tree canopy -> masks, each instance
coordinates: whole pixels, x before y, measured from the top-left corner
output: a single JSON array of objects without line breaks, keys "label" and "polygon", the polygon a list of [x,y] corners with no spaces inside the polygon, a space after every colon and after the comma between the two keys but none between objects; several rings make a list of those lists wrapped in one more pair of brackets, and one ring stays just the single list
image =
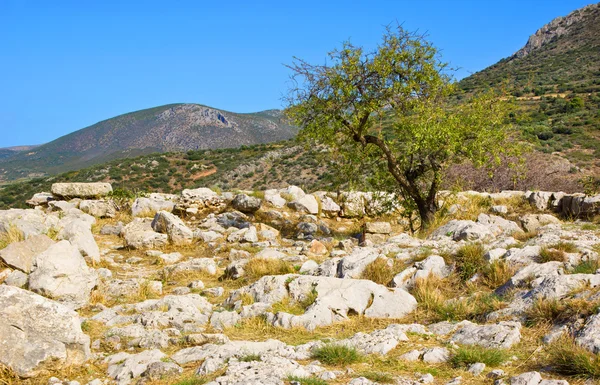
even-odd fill
[{"label": "tree canopy", "polygon": [[438,207],[436,196],[445,172],[450,164],[467,160],[478,166],[498,161],[500,154],[510,148],[507,144],[509,130],[505,122],[509,110],[507,101],[489,92],[464,99],[457,103],[451,69],[440,60],[438,50],[422,36],[404,30],[401,26],[386,29],[378,48],[371,52],[347,42],[339,49],[329,53],[330,64],[314,65],[297,58],[288,66],[292,71],[293,86],[288,97],[287,115],[301,128],[300,138],[325,144],[351,163],[365,167],[376,166],[368,172],[367,184],[378,190],[392,192],[401,197],[406,208],[417,210],[424,226],[431,222]]}]

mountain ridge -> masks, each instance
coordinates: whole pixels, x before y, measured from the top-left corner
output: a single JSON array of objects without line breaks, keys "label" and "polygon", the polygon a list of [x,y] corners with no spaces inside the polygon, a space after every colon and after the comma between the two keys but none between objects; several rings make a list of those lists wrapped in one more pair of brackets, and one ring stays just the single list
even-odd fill
[{"label": "mountain ridge", "polygon": [[6,180],[27,176],[32,173],[52,174],[93,165],[108,160],[157,152],[182,151],[234,147],[288,139],[294,136],[298,130],[285,122],[280,110],[269,110],[252,113],[235,113],[199,104],[183,103],[176,103],[135,111],[104,120],[56,139],[25,153],[21,152],[0,161],[0,175]]}]

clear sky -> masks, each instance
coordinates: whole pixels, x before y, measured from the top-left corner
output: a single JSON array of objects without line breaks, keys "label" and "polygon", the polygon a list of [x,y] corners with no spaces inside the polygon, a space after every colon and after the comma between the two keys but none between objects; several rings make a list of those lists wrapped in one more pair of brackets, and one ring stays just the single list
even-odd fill
[{"label": "clear sky", "polygon": [[42,143],[119,114],[170,103],[186,102],[203,104],[235,112],[249,112],[282,107],[281,97],[286,91],[289,72],[283,65],[296,56],[314,63],[323,63],[327,52],[349,39],[356,44],[374,48],[379,40],[384,25],[398,21],[407,29],[428,32],[429,38],[442,52],[444,60],[462,69],[457,74],[459,78],[480,70],[513,53],[526,43],[528,36],[550,20],[593,2],[589,0],[467,0],[326,1],[259,1],[241,0],[219,1],[142,1],[112,0],[94,1],[0,0],[0,147]]}]

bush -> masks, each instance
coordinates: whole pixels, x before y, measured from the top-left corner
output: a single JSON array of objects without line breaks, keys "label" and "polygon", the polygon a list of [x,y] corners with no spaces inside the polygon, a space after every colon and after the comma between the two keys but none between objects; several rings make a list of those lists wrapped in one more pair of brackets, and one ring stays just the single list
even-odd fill
[{"label": "bush", "polygon": [[548,363],[553,369],[557,373],[569,376],[600,379],[600,356],[594,354],[588,351],[584,348],[576,344],[574,340],[570,338],[563,338],[548,346],[547,350],[548,356]]},{"label": "bush", "polygon": [[331,344],[315,349],[312,353],[312,358],[316,359],[327,365],[348,365],[360,361],[362,357],[355,348],[342,345]]},{"label": "bush", "polygon": [[450,361],[455,367],[465,367],[472,364],[480,362],[493,367],[501,364],[509,358],[509,353],[503,349],[486,348],[474,345],[472,346],[461,346],[456,352]]},{"label": "bush", "polygon": [[573,274],[595,274],[598,269],[600,269],[600,262],[597,260],[589,260],[579,263],[578,265],[574,266],[573,270],[569,273]]},{"label": "bush", "polygon": [[484,269],[486,262],[484,258],[485,250],[481,244],[476,243],[472,244],[468,244],[462,247],[457,251],[456,258],[456,262],[458,274],[462,282],[469,280],[474,275]]}]

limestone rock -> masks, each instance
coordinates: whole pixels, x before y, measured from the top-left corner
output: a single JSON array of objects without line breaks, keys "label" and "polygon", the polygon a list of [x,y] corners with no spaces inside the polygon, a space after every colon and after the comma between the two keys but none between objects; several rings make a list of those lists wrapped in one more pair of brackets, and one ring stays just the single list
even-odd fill
[{"label": "limestone rock", "polygon": [[82,365],[90,356],[90,338],[81,331],[81,320],[76,312],[58,303],[28,291],[5,285],[0,285],[0,363],[11,368],[21,377],[33,377],[46,367],[59,368]]},{"label": "limestone rock", "polygon": [[75,309],[82,307],[88,302],[90,293],[97,283],[97,276],[94,271],[89,268],[78,250],[67,241],[60,241],[36,256],[33,270],[29,277],[29,289],[35,292],[63,303]]},{"label": "limestone rock", "polygon": [[244,295],[251,295],[256,302],[262,302],[271,304],[282,300],[287,297],[296,302],[304,300],[310,295],[316,295],[314,303],[307,308],[305,313],[301,315],[294,315],[282,312],[276,314],[268,313],[266,318],[272,325],[289,328],[299,325],[311,331],[318,326],[323,326],[346,319],[350,312],[372,318],[400,318],[413,311],[416,307],[416,300],[408,293],[402,289],[390,289],[367,280],[345,279],[293,275],[265,276],[255,283],[247,287],[234,291],[225,303],[233,304]]},{"label": "limestone rock", "polygon": [[110,183],[54,183],[51,188],[52,194],[58,197],[63,198],[97,198],[106,196],[113,191]]},{"label": "limestone rock", "polygon": [[487,226],[467,220],[451,220],[451,221],[435,230],[431,235],[429,239],[436,240],[441,240],[448,237],[455,241],[465,240],[467,241],[484,240],[492,238],[493,234]]},{"label": "limestone rock", "polygon": [[470,345],[476,345],[488,348],[500,348],[507,349],[520,341],[521,336],[520,332],[521,324],[517,322],[504,321],[496,324],[486,325],[478,325],[464,320],[462,327],[452,336],[451,341],[459,344]]},{"label": "limestone rock", "polygon": [[160,197],[151,198],[147,197],[140,197],[135,200],[132,206],[131,210],[134,217],[154,217],[157,212],[161,211],[172,212],[174,208],[175,204],[172,200],[168,200]]},{"label": "limestone rock", "polygon": [[159,233],[167,234],[170,242],[177,245],[184,244],[191,244],[194,238],[192,230],[190,230],[180,218],[171,213],[164,211],[159,211],[155,216],[151,224],[153,230]]},{"label": "limestone rock", "polygon": [[36,255],[44,251],[55,242],[46,235],[35,235],[23,241],[10,244],[5,248],[0,251],[0,259],[9,266],[13,268],[18,269],[26,273],[30,273],[33,262]]},{"label": "limestone rock", "polygon": [[151,226],[152,220],[145,218],[134,218],[134,220],[125,226],[120,234],[124,239],[127,246],[135,249],[150,248],[159,248],[168,244],[168,235],[155,232]]},{"label": "limestone rock", "polygon": [[369,222],[365,223],[365,232],[371,234],[383,234],[387,235],[391,234],[392,230],[391,226],[389,222]]},{"label": "limestone rock", "polygon": [[100,200],[82,200],[79,205],[79,209],[85,213],[91,215],[95,217],[104,218],[113,218],[116,214],[116,207],[112,201]]},{"label": "limestone rock", "polygon": [[166,355],[159,350],[147,350],[137,354],[130,354],[125,352],[121,352],[110,356],[105,359],[105,362],[109,365],[108,370],[108,375],[115,380],[116,380],[118,385],[128,385],[132,380],[141,376],[153,363],[160,362]]},{"label": "limestone rock", "polygon": [[530,232],[534,232],[539,228],[546,225],[551,224],[560,224],[560,220],[552,215],[548,214],[527,214],[520,217],[521,225],[525,231]]},{"label": "limestone rock", "polygon": [[259,210],[262,204],[262,200],[256,197],[249,196],[245,194],[237,194],[231,203],[233,208],[241,212],[251,214]]}]

